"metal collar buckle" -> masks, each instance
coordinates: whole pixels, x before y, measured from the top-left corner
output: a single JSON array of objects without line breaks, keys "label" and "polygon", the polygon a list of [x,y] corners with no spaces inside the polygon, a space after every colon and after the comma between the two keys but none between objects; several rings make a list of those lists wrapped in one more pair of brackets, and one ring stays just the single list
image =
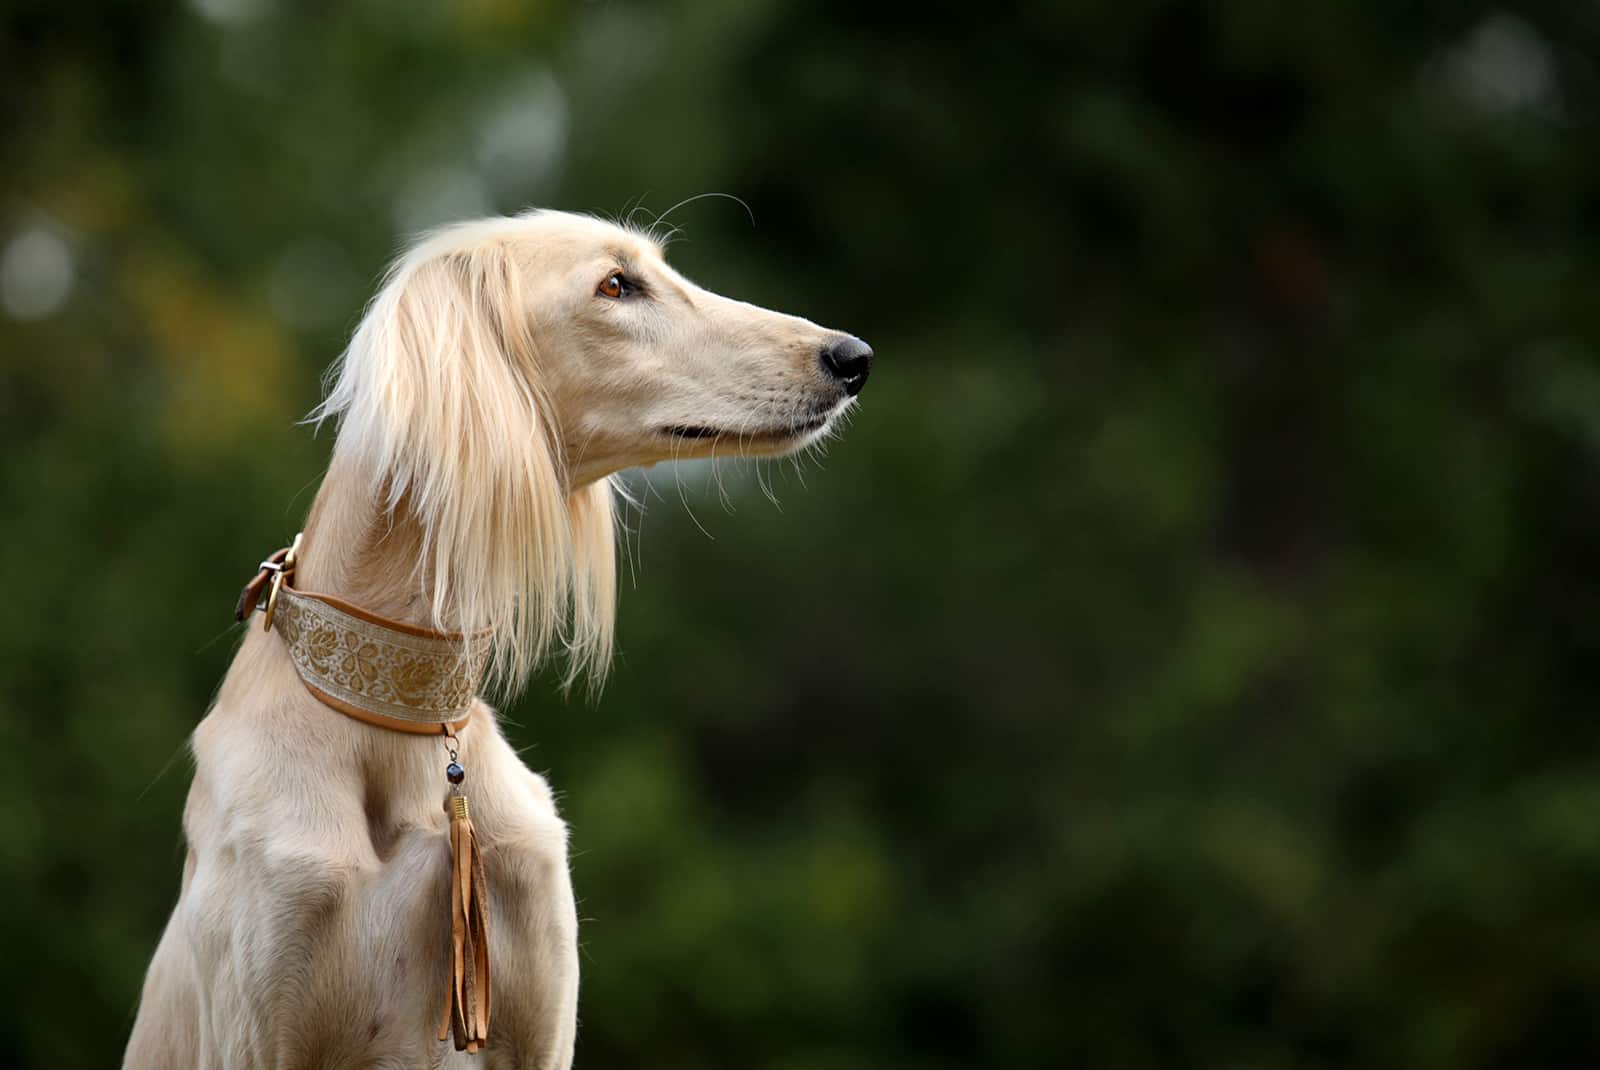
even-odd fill
[{"label": "metal collar buckle", "polygon": [[271,631],[280,588],[294,570],[303,533],[297,533],[291,546],[280,563],[268,560],[261,562],[261,568],[274,573],[264,607],[264,631]]}]

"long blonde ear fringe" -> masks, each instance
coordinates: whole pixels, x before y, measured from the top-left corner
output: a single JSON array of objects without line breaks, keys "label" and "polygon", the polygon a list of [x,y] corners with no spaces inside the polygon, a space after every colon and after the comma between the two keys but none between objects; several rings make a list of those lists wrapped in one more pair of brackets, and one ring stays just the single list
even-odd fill
[{"label": "long blonde ear fringe", "polygon": [[392,512],[404,501],[421,526],[424,540],[418,576],[439,629],[494,628],[488,682],[496,694],[511,694],[555,651],[565,654],[565,686],[586,675],[598,685],[609,666],[613,641],[616,577],[612,486],[607,479],[567,492],[560,448],[539,383],[537,345],[522,297],[520,275],[504,240],[466,223],[427,238],[393,268],[339,362],[326,400],[307,418],[319,424],[332,416],[340,423],[336,453],[356,460]]},{"label": "long blonde ear fringe", "polygon": [[596,690],[605,680],[613,654],[617,570],[615,527],[616,498],[610,477],[576,490],[568,500],[573,552],[572,619],[564,687],[568,689],[581,677],[586,676]]}]

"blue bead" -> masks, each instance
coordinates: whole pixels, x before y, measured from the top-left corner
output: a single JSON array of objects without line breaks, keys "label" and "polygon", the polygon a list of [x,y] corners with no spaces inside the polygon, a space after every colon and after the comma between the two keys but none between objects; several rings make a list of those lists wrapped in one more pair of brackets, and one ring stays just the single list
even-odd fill
[{"label": "blue bead", "polygon": [[451,762],[447,767],[446,774],[449,781],[454,784],[458,784],[462,783],[465,777],[465,772],[462,766],[455,762]]}]

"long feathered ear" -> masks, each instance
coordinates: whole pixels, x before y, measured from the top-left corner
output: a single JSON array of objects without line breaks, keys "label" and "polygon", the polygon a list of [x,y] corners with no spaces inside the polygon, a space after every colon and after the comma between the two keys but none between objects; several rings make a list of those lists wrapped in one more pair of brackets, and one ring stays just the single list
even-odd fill
[{"label": "long feathered ear", "polygon": [[424,531],[419,574],[439,628],[494,627],[491,678],[503,692],[519,686],[547,654],[560,647],[567,653],[567,684],[587,672],[598,682],[610,662],[614,618],[615,576],[611,486],[604,480],[568,494],[559,444],[538,379],[540,360],[517,264],[505,242],[491,239],[452,243],[450,232],[423,244],[391,272],[337,366],[333,385],[312,419],[339,418],[338,454],[348,451],[362,465],[391,515],[404,503]]}]

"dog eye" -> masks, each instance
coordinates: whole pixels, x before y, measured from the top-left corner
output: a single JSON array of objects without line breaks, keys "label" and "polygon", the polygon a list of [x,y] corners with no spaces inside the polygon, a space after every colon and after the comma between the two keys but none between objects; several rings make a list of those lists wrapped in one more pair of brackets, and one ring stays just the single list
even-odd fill
[{"label": "dog eye", "polygon": [[636,289],[635,284],[620,272],[613,272],[602,281],[597,288],[597,293],[602,296],[615,299],[620,299],[629,295]]}]

